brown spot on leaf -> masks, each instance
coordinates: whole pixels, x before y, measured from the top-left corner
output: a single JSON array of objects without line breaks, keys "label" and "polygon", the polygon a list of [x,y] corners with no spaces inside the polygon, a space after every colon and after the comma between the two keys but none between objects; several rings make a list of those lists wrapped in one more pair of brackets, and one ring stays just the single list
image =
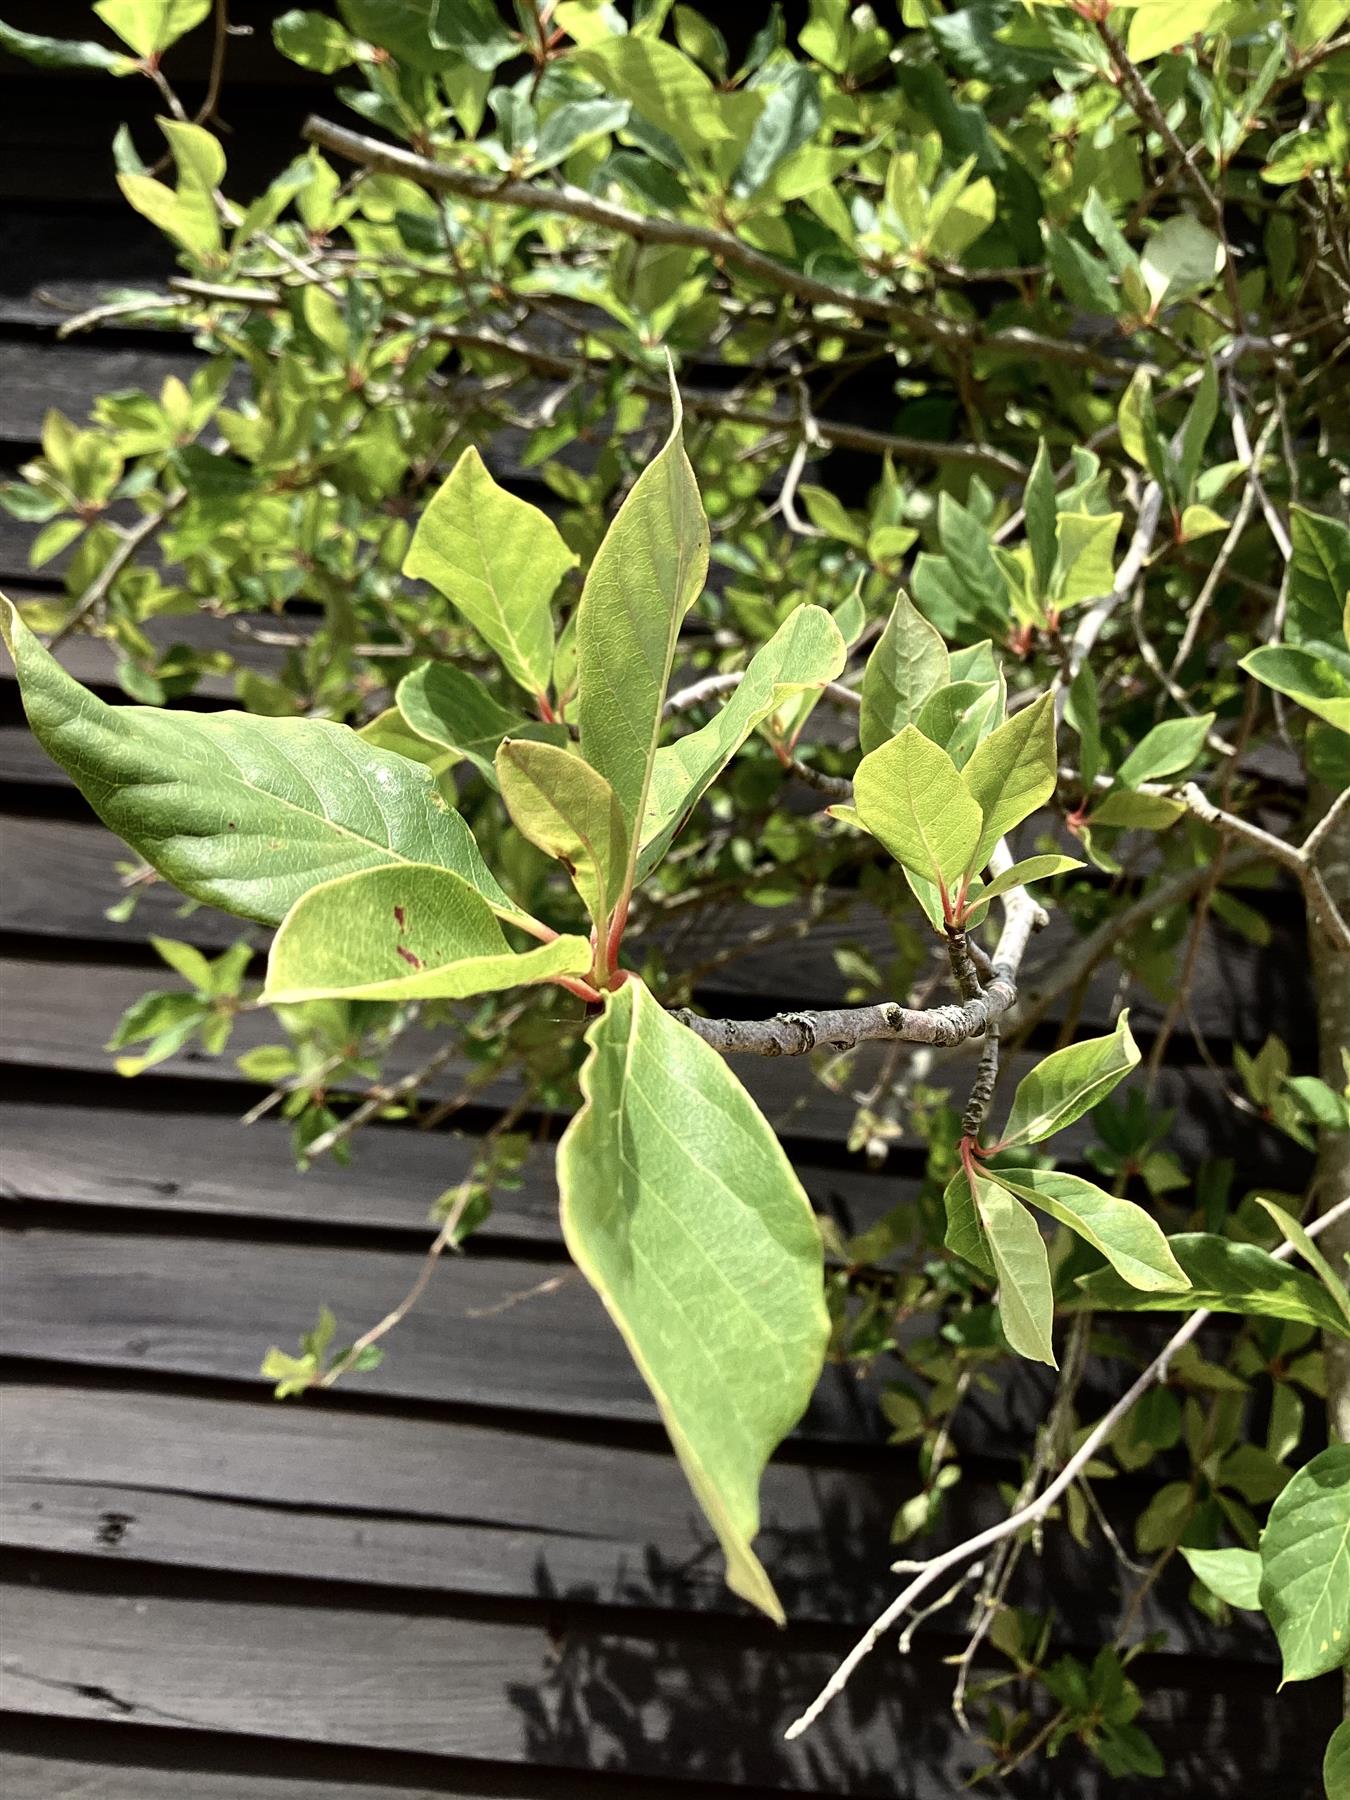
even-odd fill
[{"label": "brown spot on leaf", "polygon": [[405,909],[402,905],[396,904],[393,908],[393,916],[400,931],[404,930],[406,926],[406,913]]},{"label": "brown spot on leaf", "polygon": [[396,946],[397,954],[414,969],[421,970],[424,966],[422,959],[404,945],[400,944]]}]

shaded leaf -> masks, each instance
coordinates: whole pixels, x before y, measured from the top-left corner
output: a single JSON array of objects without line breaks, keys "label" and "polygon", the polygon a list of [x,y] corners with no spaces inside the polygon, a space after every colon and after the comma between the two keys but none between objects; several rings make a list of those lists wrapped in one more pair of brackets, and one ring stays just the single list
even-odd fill
[{"label": "shaded leaf", "polygon": [[1077,1280],[1083,1303],[1109,1311],[1160,1311],[1205,1309],[1314,1325],[1340,1336],[1350,1336],[1343,1316],[1317,1279],[1276,1259],[1256,1245],[1243,1244],[1209,1233],[1188,1233],[1169,1237],[1169,1247],[1192,1286],[1187,1292],[1146,1292],[1133,1288],[1111,1270],[1101,1270]]},{"label": "shaded leaf", "polygon": [[1335,1444],[1312,1459],[1275,1498],[1259,1545],[1262,1570],[1259,1600],[1276,1633],[1282,1653],[1284,1681],[1309,1679],[1341,1666],[1350,1648],[1350,1445]]}]

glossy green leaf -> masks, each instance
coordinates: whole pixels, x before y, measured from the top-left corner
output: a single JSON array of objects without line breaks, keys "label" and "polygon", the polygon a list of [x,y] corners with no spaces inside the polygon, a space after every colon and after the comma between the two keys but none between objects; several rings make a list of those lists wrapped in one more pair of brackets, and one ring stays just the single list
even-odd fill
[{"label": "glossy green leaf", "polygon": [[359,47],[339,22],[316,11],[293,9],[275,18],[272,24],[273,41],[282,54],[298,64],[324,74],[330,74],[352,63]]},{"label": "glossy green leaf", "polygon": [[496,753],[503,739],[510,737],[563,745],[569,740],[566,727],[527,719],[502,706],[475,676],[451,663],[433,662],[413,671],[401,681],[396,692],[397,708],[407,724],[420,738],[470,760],[493,786],[497,786]]},{"label": "glossy green leaf", "polygon": [[901,590],[866,666],[861,691],[860,745],[865,755],[878,748],[914,721],[926,699],[950,680],[948,652],[943,638]]},{"label": "glossy green leaf", "polygon": [[1349,1326],[1350,1324],[1350,1298],[1345,1283],[1302,1224],[1281,1206],[1267,1199],[1258,1197],[1258,1203],[1272,1217],[1285,1239],[1317,1273]]},{"label": "glossy green leaf", "polygon": [[1052,1341],[1053,1297],[1047,1250],[1035,1219],[1021,1201],[993,1181],[978,1175],[973,1181],[974,1199],[998,1282],[998,1309],[1003,1329],[1012,1350],[1025,1357],[1057,1367]]},{"label": "glossy green leaf", "polygon": [[1292,554],[1290,565],[1289,600],[1285,634],[1290,643],[1313,641],[1336,643],[1338,630],[1343,630],[1345,610],[1350,591],[1350,523],[1296,506],[1289,511]]},{"label": "glossy green leaf", "polygon": [[98,0],[92,11],[142,59],[156,56],[207,18],[211,8],[211,0]]},{"label": "glossy green leaf", "polygon": [[531,695],[547,692],[554,652],[554,631],[550,602],[561,578],[577,561],[546,514],[497,485],[474,447],[465,451],[422,515],[402,567],[405,576],[425,580],[453,603],[499,657],[508,673]]},{"label": "glossy green leaf", "polygon": [[1022,1199],[1036,1205],[1093,1245],[1132,1287],[1149,1291],[1189,1289],[1190,1282],[1168,1246],[1168,1240],[1156,1222],[1141,1206],[1109,1194],[1091,1182],[1064,1172],[1030,1169],[989,1170],[990,1177]]},{"label": "glossy green leaf", "polygon": [[817,606],[799,607],[752,659],[739,684],[720,711],[700,729],[656,750],[640,836],[637,876],[639,880],[661,860],[692,809],[756,727],[799,694],[819,690],[842,671],[847,654],[843,638],[829,614]]},{"label": "glossy green leaf", "polygon": [[[763,107],[762,99],[750,94],[722,97],[698,65],[671,44],[631,33],[602,39],[574,56],[578,68],[595,77],[609,93],[628,100],[636,113],[663,132],[693,158],[703,161],[710,148],[733,139],[735,134],[728,120],[743,112],[747,134]],[[724,98],[751,105],[722,105]]]},{"label": "glossy green leaf", "polygon": [[1180,1552],[1196,1576],[1211,1592],[1231,1606],[1243,1610],[1260,1610],[1261,1558],[1256,1551],[1238,1548],[1222,1549],[1189,1548],[1183,1545]]},{"label": "glossy green leaf", "polygon": [[507,739],[497,752],[497,771],[502,797],[517,827],[528,840],[564,864],[598,932],[604,933],[619,901],[626,873],[629,844],[625,822],[612,786],[573,750],[545,743]]},{"label": "glossy green leaf", "polygon": [[1310,643],[1302,648],[1289,645],[1270,645],[1258,647],[1241,660],[1240,667],[1270,687],[1294,700],[1303,707],[1343,731],[1350,732],[1350,673],[1332,659],[1332,646]]},{"label": "glossy green leaf", "polygon": [[185,894],[235,913],[275,926],[305,891],[337,876],[384,865],[431,864],[451,870],[470,883],[502,917],[522,916],[490,874],[464,821],[444,803],[425,767],[373,747],[350,729],[327,721],[107,706],[73,680],[44,649],[7,602],[0,601],[5,640],[14,658],[30,724],[49,755],[69,771],[99,817]]},{"label": "glossy green leaf", "polygon": [[116,52],[97,42],[49,37],[25,32],[0,20],[0,50],[43,68],[91,68],[118,76],[132,72],[137,66],[134,58]]},{"label": "glossy green leaf", "polygon": [[1075,1043],[1048,1055],[1021,1080],[1016,1091],[1000,1143],[1006,1147],[1038,1142],[1067,1127],[1109,1094],[1141,1059],[1129,1028],[1127,1011],[1122,1011],[1112,1034]]},{"label": "glossy green leaf", "polygon": [[284,919],[271,948],[264,999],[275,1005],[329,998],[393,1001],[466,997],[551,980],[563,975],[585,975],[593,958],[587,938],[562,936],[524,952],[513,951],[490,907],[468,882],[447,870],[418,864],[370,869],[321,884],[301,897]]},{"label": "glossy green leaf", "polygon": [[644,815],[661,722],[662,704],[682,620],[702,589],[708,565],[709,532],[698,488],[683,447],[679,399],[672,386],[673,425],[664,447],[640,475],[611,524],[587,574],[577,614],[578,696],[575,708],[583,756],[611,782],[636,847],[638,827]]},{"label": "glossy green leaf", "polygon": [[1202,750],[1216,716],[1212,712],[1197,717],[1167,720],[1151,728],[1120,765],[1117,778],[1127,788],[1180,773],[1190,766]]},{"label": "glossy green leaf", "polygon": [[1350,1720],[1342,1720],[1333,1733],[1327,1745],[1323,1763],[1323,1778],[1326,1800],[1350,1800]]},{"label": "glossy green leaf", "polygon": [[982,812],[982,827],[966,867],[974,874],[986,865],[1000,838],[1045,803],[1054,790],[1057,777],[1054,698],[1048,693],[1016,713],[980,742],[963,770],[964,784]]},{"label": "glossy green leaf", "polygon": [[1318,1280],[1254,1245],[1240,1243],[1207,1233],[1187,1233],[1168,1238],[1170,1249],[1192,1285],[1186,1292],[1144,1292],[1130,1286],[1112,1270],[1101,1270],[1077,1280],[1083,1303],[1105,1310],[1124,1311],[1193,1310],[1197,1308],[1310,1324],[1340,1336],[1350,1336],[1344,1317]]},{"label": "glossy green leaf", "polygon": [[1260,1600],[1279,1642],[1283,1660],[1283,1681],[1310,1679],[1343,1665],[1350,1650],[1350,1445],[1336,1444],[1321,1452],[1299,1471],[1274,1500],[1259,1546],[1262,1569]]},{"label": "glossy green leaf", "polygon": [[569,1250],[610,1311],[659,1407],[684,1471],[725,1552],[730,1587],[781,1622],[783,1610],[751,1544],[759,1525],[758,1486],[767,1459],[805,1409],[821,1369],[829,1329],[824,1297],[821,1235],[804,1192],[767,1122],[719,1056],[660,1007],[641,982],[633,978],[607,999],[604,1013],[586,1034],[591,1053],[580,1077],[585,1103],[566,1130],[558,1154],[563,1229]]},{"label": "glossy green leaf", "polygon": [[881,747],[862,759],[853,780],[857,816],[898,862],[922,877],[951,886],[962,871],[970,866],[981,831],[981,811],[949,755],[911,724]]},{"label": "glossy green leaf", "polygon": [[991,900],[1017,886],[1023,886],[1083,867],[1081,860],[1055,853],[1042,853],[1015,863],[995,877],[979,890],[978,898],[980,902]]}]

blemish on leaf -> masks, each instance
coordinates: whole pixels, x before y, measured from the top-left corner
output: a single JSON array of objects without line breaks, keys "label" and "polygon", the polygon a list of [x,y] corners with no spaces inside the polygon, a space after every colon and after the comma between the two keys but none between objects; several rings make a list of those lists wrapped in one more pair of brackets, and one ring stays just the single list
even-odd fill
[{"label": "blemish on leaf", "polygon": [[393,908],[393,914],[397,925],[400,931],[406,929],[406,910],[402,905],[396,904]]},{"label": "blemish on leaf", "polygon": [[422,959],[404,945],[400,944],[396,946],[397,954],[414,969],[421,970],[424,966]]}]

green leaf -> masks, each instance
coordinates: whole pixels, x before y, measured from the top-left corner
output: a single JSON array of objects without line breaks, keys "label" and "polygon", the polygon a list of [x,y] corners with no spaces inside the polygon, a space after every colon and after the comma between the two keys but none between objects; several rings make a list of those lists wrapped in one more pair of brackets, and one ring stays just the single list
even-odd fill
[{"label": "green leaf", "polygon": [[[488,75],[502,63],[518,53],[519,43],[504,21],[494,0],[432,0],[429,42],[437,49],[450,51],[471,68]],[[369,6],[372,0],[361,0],[362,5]]]},{"label": "green leaf", "polygon": [[901,591],[865,668],[861,691],[860,745],[865,754],[877,749],[909,724],[914,723],[926,698],[950,679],[948,650],[941,635]]},{"label": "green leaf", "polygon": [[1344,1282],[1301,1223],[1283,1208],[1274,1202],[1258,1196],[1258,1202],[1274,1220],[1285,1239],[1319,1275],[1346,1321],[1350,1325],[1350,1298]]},{"label": "green leaf", "polygon": [[1043,853],[1022,860],[1012,865],[980,889],[977,897],[980,902],[991,900],[1017,886],[1023,886],[1083,867],[1081,860],[1056,853]]},{"label": "green leaf", "polygon": [[1231,1606],[1243,1610],[1260,1611],[1259,1589],[1261,1576],[1261,1558],[1256,1551],[1236,1548],[1226,1549],[1207,1549],[1189,1548],[1183,1545],[1179,1550],[1196,1576],[1211,1592]]},{"label": "green leaf", "polygon": [[949,683],[936,689],[923,704],[915,721],[919,731],[948,753],[959,770],[966,765],[981,737],[1000,715],[1004,696],[1000,682],[961,681]]},{"label": "green leaf", "polygon": [[546,514],[497,485],[474,447],[468,448],[432,499],[415,530],[402,570],[407,577],[424,579],[454,604],[500,658],[509,675],[532,696],[547,692],[554,652],[554,633],[550,602],[561,578],[577,561]]},{"label": "green leaf", "polygon": [[[1193,494],[1205,447],[1218,412],[1218,376],[1214,363],[1206,359],[1200,382],[1180,433],[1177,450],[1178,484],[1183,501],[1189,501]],[[1185,530],[1183,518],[1183,535],[1193,535]]]},{"label": "green leaf", "polygon": [[210,258],[222,249],[222,228],[214,194],[225,174],[225,155],[216,137],[195,124],[162,118],[158,121],[173,151],[177,172],[177,187],[172,190],[149,174],[118,174],[118,184],[129,204],[196,257]]},{"label": "green leaf", "polygon": [[1054,471],[1044,438],[1040,438],[1023,496],[1027,538],[1032,557],[1038,595],[1044,597],[1049,594],[1057,553],[1057,512]]},{"label": "green leaf", "polygon": [[[1216,280],[1224,265],[1223,245],[1213,232],[1188,215],[1176,215],[1164,223],[1148,240],[1141,255],[1140,265],[1154,313],[1167,301],[1173,301],[1210,285]],[[1173,0],[1160,0],[1164,7],[1172,8]]]},{"label": "green leaf", "polygon": [[611,524],[587,574],[577,614],[578,694],[575,710],[583,756],[612,784],[633,842],[630,869],[636,856],[638,828],[644,816],[660,729],[663,700],[682,620],[702,589],[708,565],[709,532],[698,488],[682,444],[682,409],[672,383],[673,425],[665,446],[640,475]]},{"label": "green leaf", "polygon": [[0,21],[0,50],[44,68],[93,68],[118,76],[132,72],[136,67],[135,60],[91,41],[58,39],[29,33]]},{"label": "green leaf", "polygon": [[[734,135],[727,116],[736,109],[719,104],[719,93],[697,64],[672,45],[631,33],[610,37],[573,54],[569,61],[601,83],[607,92],[630,101],[635,112],[674,141],[692,160],[705,161],[710,148],[733,139]],[[747,131],[762,110],[762,100],[751,94],[725,97],[753,104],[742,109],[746,114]]]},{"label": "green leaf", "polygon": [[351,63],[357,54],[357,45],[348,32],[337,21],[317,12],[293,9],[277,17],[272,24],[273,40],[281,53],[301,66],[326,74],[331,74]]},{"label": "green leaf", "polygon": [[1340,519],[1314,513],[1295,505],[1289,514],[1292,551],[1286,636],[1293,644],[1313,640],[1334,643],[1343,624],[1350,587],[1350,525]]},{"label": "green leaf", "polygon": [[523,953],[512,951],[488,903],[462,878],[443,868],[407,865],[370,869],[321,884],[301,897],[284,919],[272,944],[263,999],[270,1004],[290,1004],[324,998],[390,1000],[460,998],[554,979],[561,975],[584,975],[592,961],[591,945],[580,936],[560,937]]},{"label": "green leaf", "polygon": [[39,643],[7,601],[0,601],[0,627],[14,659],[30,725],[49,755],[67,769],[101,820],[183,892],[230,912],[276,926],[305,891],[336,876],[383,865],[432,864],[453,871],[472,885],[504,918],[524,916],[491,876],[464,821],[443,802],[427,770],[398,755],[378,750],[346,727],[320,720],[257,717],[229,712],[202,714],[106,705],[72,679]]},{"label": "green leaf", "polygon": [[1080,737],[1080,773],[1083,789],[1091,793],[1101,766],[1101,735],[1099,691],[1095,676],[1089,664],[1085,662],[1069,687],[1064,719]]},{"label": "green leaf", "polygon": [[854,778],[855,809],[866,828],[896,860],[916,874],[950,887],[963,870],[973,866],[973,854],[981,832],[981,811],[948,753],[932,742],[911,723],[896,736],[861,760]]},{"label": "green leaf", "polygon": [[1052,1286],[1046,1247],[1033,1215],[1006,1189],[979,1175],[972,1180],[976,1205],[998,1281],[998,1309],[1005,1336],[1016,1354],[1057,1367],[1052,1344],[1053,1308]]},{"label": "green leaf", "polygon": [[992,1168],[988,1175],[1022,1199],[1036,1205],[1093,1245],[1131,1286],[1148,1291],[1188,1289],[1191,1284],[1175,1258],[1159,1225],[1139,1206],[1109,1194],[1090,1182],[1068,1173],[1031,1169],[1006,1170]]},{"label": "green leaf", "polygon": [[619,803],[609,783],[574,751],[551,744],[507,739],[497,752],[497,774],[504,802],[516,826],[529,841],[564,864],[602,939],[621,896],[627,866],[628,836]]},{"label": "green leaf", "polygon": [[798,491],[811,522],[819,531],[864,553],[867,551],[868,540],[866,527],[852,516],[833,492],[818,485],[802,483]]},{"label": "green leaf", "polygon": [[142,59],[156,56],[203,21],[210,13],[212,0],[99,0],[92,10]]},{"label": "green leaf", "polygon": [[1186,813],[1185,802],[1166,795],[1139,794],[1126,789],[1118,789],[1109,793],[1091,809],[1091,822],[1093,826],[1160,831],[1168,828]]},{"label": "green leaf", "polygon": [[1309,644],[1306,648],[1287,645],[1263,645],[1241,659],[1239,666],[1265,684],[1293,699],[1306,709],[1343,731],[1350,732],[1350,675],[1330,660],[1331,646]]},{"label": "green leaf", "polygon": [[1189,767],[1202,750],[1208,733],[1214,724],[1215,714],[1208,713],[1194,718],[1167,720],[1152,728],[1124,760],[1118,771],[1118,780],[1130,789],[1144,782],[1176,774]]},{"label": "green leaf", "polygon": [[198,992],[212,992],[212,979],[210,963],[200,950],[189,944],[152,935],[148,941],[159,956]]},{"label": "green leaf", "polygon": [[620,129],[628,120],[630,109],[627,102],[604,99],[568,101],[551,112],[539,131],[526,173],[532,175],[557,165],[583,146]]},{"label": "green leaf", "polygon": [[1019,711],[979,743],[962,773],[965,785],[982,812],[983,821],[977,842],[966,866],[972,873],[984,868],[1000,838],[1047,801],[1054,790],[1057,777],[1054,700],[1049,693]]},{"label": "green leaf", "polygon": [[1124,1282],[1114,1271],[1101,1270],[1077,1280],[1083,1303],[1104,1310],[1136,1312],[1204,1309],[1310,1324],[1340,1336],[1350,1336],[1343,1316],[1317,1279],[1280,1261],[1258,1246],[1235,1242],[1213,1234],[1191,1233],[1172,1236],[1167,1242],[1192,1287],[1183,1293],[1143,1292]]},{"label": "green leaf", "polygon": [[1107,1096],[1141,1059],[1129,1028],[1127,1011],[1122,1011],[1113,1034],[1072,1044],[1049,1055],[1023,1078],[1018,1086],[1000,1143],[1001,1148],[1038,1142],[1067,1127]]},{"label": "green leaf", "polygon": [[1283,1681],[1309,1679],[1341,1666],[1350,1648],[1350,1445],[1335,1444],[1312,1459],[1275,1498],[1259,1544],[1262,1569],[1260,1600],[1279,1642],[1283,1660]]},{"label": "green leaf", "polygon": [[1336,1728],[1328,1743],[1323,1764],[1323,1777],[1326,1800],[1350,1800],[1350,1720],[1343,1720]]},{"label": "green leaf", "polygon": [[819,76],[815,70],[795,63],[772,65],[772,82],[754,89],[764,94],[764,107],[753,127],[732,182],[733,192],[741,196],[752,196],[787,158],[813,138],[822,118]]},{"label": "green leaf", "polygon": [[406,676],[396,690],[397,709],[412,731],[427,742],[469,759],[495,788],[498,779],[494,760],[500,743],[509,736],[565,746],[569,739],[565,726],[534,722],[501,706],[482,683],[467,671],[449,663],[432,662]]},{"label": "green leaf", "polygon": [[1114,551],[1123,515],[1119,513],[1096,514],[1063,512],[1057,515],[1055,522],[1057,557],[1052,599],[1059,610],[1109,594],[1115,578]]},{"label": "green leaf", "polygon": [[943,1195],[946,1224],[944,1242],[947,1248],[979,1270],[991,1280],[996,1279],[996,1272],[986,1233],[977,1210],[968,1177],[963,1166],[950,1178]]},{"label": "green leaf", "polygon": [[769,642],[756,653],[727,703],[705,726],[656,751],[643,818],[636,874],[639,880],[660,861],[694,806],[752,732],[786,702],[805,692],[817,691],[841,672],[848,653],[834,620],[822,608],[807,605],[793,612]]},{"label": "green leaf", "polygon": [[1136,62],[1149,60],[1165,52],[1184,45],[1188,39],[1204,32],[1220,10],[1224,0],[1143,0],[1131,15],[1127,48],[1130,59]]},{"label": "green leaf", "polygon": [[758,1485],[769,1455],[802,1415],[820,1373],[829,1329],[823,1294],[823,1245],[809,1202],[771,1129],[719,1055],[663,1011],[640,981],[630,977],[586,1035],[591,1053],[580,1078],[585,1102],[564,1133],[557,1158],[567,1247],[613,1317],[661,1411],[681,1465],[722,1546],[731,1588],[782,1623],[782,1607],[751,1546],[759,1524]]},{"label": "green leaf", "polygon": [[1229,521],[1205,504],[1193,504],[1185,507],[1182,513],[1179,536],[1181,541],[1188,542],[1228,529]]}]

